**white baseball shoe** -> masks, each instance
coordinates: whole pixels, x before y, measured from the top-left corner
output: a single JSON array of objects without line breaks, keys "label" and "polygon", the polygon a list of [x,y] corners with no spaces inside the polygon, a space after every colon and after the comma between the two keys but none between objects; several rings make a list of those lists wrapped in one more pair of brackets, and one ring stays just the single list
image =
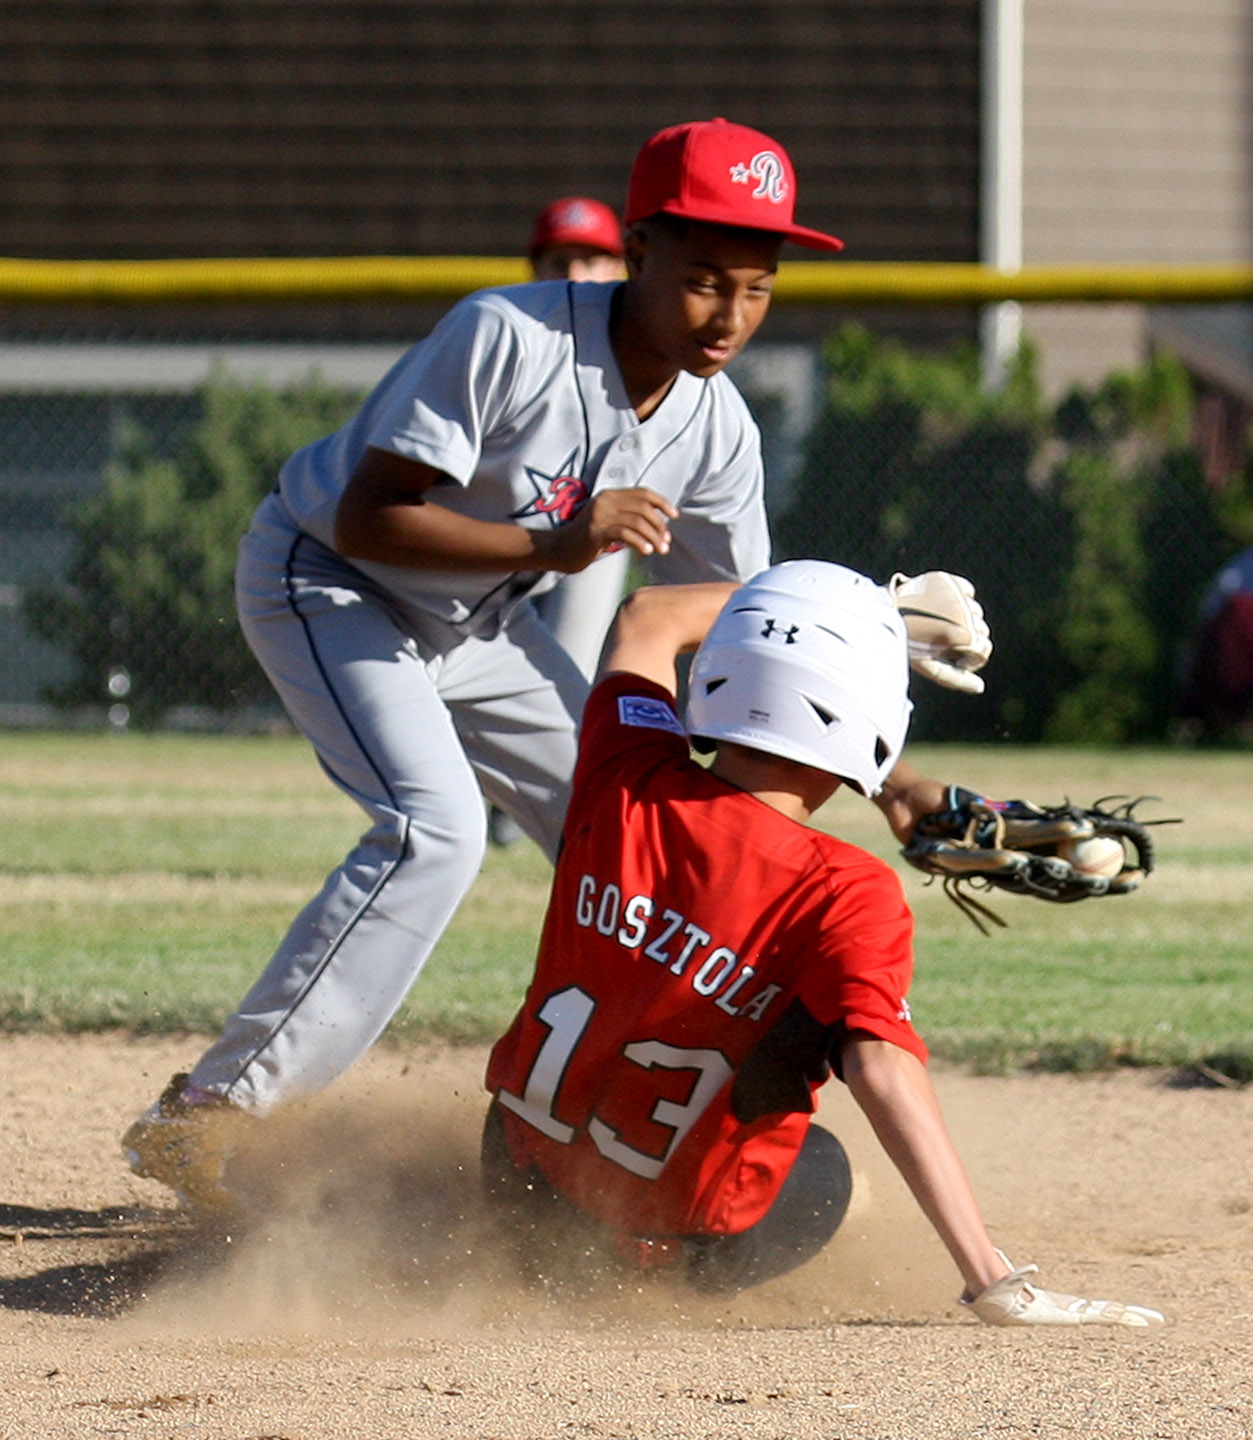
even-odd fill
[{"label": "white baseball shoe", "polygon": [[138,1176],[154,1179],[174,1190],[184,1208],[197,1218],[225,1219],[237,1209],[238,1202],[226,1186],[225,1171],[243,1126],[251,1120],[245,1111],[219,1096],[189,1087],[187,1074],[175,1074],[157,1101],[129,1126],[122,1138],[122,1151],[131,1170]]}]

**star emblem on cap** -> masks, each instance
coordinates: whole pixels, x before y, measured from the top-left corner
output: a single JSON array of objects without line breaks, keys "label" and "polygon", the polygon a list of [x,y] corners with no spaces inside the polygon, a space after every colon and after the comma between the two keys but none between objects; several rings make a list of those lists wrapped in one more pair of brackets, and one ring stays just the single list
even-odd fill
[{"label": "star emblem on cap", "polygon": [[750,171],[749,167],[742,163],[738,163],[730,168],[730,177],[733,184],[748,184],[750,177]]}]

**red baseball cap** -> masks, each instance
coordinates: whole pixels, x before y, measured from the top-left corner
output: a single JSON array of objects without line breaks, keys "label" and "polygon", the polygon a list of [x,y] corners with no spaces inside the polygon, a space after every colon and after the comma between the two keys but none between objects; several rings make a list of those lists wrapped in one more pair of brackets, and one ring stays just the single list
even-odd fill
[{"label": "red baseball cap", "polygon": [[625,217],[627,224],[661,213],[704,222],[774,232],[807,248],[828,251],[843,250],[843,242],[834,236],[794,224],[796,184],[793,166],[783,146],[761,132],[719,118],[674,126],[658,132],[639,150],[630,179]]},{"label": "red baseball cap", "polygon": [[620,220],[611,207],[598,200],[584,197],[564,197],[553,201],[541,211],[535,222],[528,250],[531,259],[547,248],[569,245],[582,245],[616,257],[624,255]]}]

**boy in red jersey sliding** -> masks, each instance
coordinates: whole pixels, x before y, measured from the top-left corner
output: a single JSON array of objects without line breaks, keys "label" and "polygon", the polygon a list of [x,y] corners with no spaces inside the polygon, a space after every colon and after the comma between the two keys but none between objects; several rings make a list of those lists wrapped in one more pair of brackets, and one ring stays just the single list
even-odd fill
[{"label": "boy in red jersey sliding", "polygon": [[[909,723],[907,635],[888,593],[860,574],[825,562],[797,561],[769,568],[743,587],[721,584],[641,589],[622,607],[585,712],[573,791],[535,974],[520,1013],[492,1052],[486,1084],[494,1096],[483,1137],[486,1188],[532,1246],[577,1248],[579,1232],[607,1238],[627,1261],[667,1263],[701,1291],[733,1291],[788,1271],[815,1255],[837,1230],[852,1188],[848,1161],[836,1137],[810,1123],[816,1089],[833,1073],[847,1084],[963,1275],[966,1303],[987,1323],[1156,1323],[1157,1311],[1041,1291],[993,1245],[942,1119],[906,999],[912,970],[912,918],[895,872],[882,861],[806,824],[842,783],[889,806],[881,788],[898,761]],[[676,715],[676,656],[696,647],[685,727]],[[690,758],[688,733],[715,755],[708,770]]]}]

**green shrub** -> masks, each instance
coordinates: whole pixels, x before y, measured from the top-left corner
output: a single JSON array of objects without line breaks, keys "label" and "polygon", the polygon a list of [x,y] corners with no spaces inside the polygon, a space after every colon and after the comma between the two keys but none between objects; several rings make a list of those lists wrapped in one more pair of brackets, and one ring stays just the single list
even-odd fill
[{"label": "green shrub", "polygon": [[962,346],[945,355],[918,354],[849,326],[828,342],[826,403],[812,435],[795,501],[775,529],[778,555],[823,555],[885,579],[895,570],[952,569],[975,580],[996,646],[979,702],[929,685],[916,685],[916,735],[930,739],[1117,742],[1163,735],[1168,721],[1175,667],[1204,583],[1231,548],[1189,442],[1193,407],[1187,377],[1175,360],[1159,355],[1138,371],[1114,374],[1094,390],[1075,389],[1054,407],[1044,402],[1030,345],[1023,345],[1000,392],[983,388],[974,347]]},{"label": "green shrub", "polygon": [[1163,736],[1169,720],[1179,653],[1192,627],[1199,593],[1227,552],[1213,495],[1206,487],[1199,459],[1191,446],[1193,402],[1186,374],[1172,357],[1157,355],[1138,371],[1114,373],[1094,391],[1072,390],[1055,410],[1052,430],[1063,447],[1051,481],[1074,522],[1074,541],[1058,635],[1062,685],[1044,731],[1045,738],[1065,742],[1110,743]]},{"label": "green shrub", "polygon": [[282,461],[302,445],[336,428],[352,413],[360,397],[329,387],[313,376],[284,390],[218,372],[203,386],[200,418],[162,454],[145,432],[131,425],[121,433],[101,490],[66,517],[74,547],[67,582],[39,589],[26,598],[25,614],[32,631],[66,649],[76,663],[73,677],[46,697],[66,709],[108,703],[110,675],[115,677],[112,698],[124,698],[133,723],[154,725],[174,706],[196,706],[219,712],[273,699],[270,687],[243,640],[236,623],[233,590],[236,547],[262,497],[272,488]]}]

